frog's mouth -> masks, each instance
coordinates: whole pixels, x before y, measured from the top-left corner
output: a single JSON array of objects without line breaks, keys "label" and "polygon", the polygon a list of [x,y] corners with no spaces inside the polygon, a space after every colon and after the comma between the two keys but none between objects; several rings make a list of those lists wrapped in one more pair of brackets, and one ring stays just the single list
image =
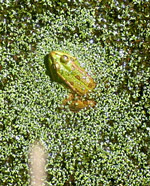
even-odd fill
[{"label": "frog's mouth", "polygon": [[53,57],[51,57],[55,55],[55,52],[53,51],[51,52],[50,52],[49,56],[53,63],[55,61]]},{"label": "frog's mouth", "polygon": [[[61,56],[58,52],[54,51],[51,51],[49,55],[50,57],[50,58],[55,65],[57,59],[59,58],[59,61]],[[54,56],[55,56],[55,57],[54,58]]]}]

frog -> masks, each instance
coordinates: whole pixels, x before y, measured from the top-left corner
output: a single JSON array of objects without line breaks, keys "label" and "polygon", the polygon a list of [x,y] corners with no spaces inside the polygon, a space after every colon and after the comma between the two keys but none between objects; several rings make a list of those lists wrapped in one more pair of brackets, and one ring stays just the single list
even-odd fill
[{"label": "frog", "polygon": [[49,74],[52,80],[62,84],[70,90],[70,94],[68,98],[64,100],[63,101],[62,105],[69,105],[70,110],[74,112],[77,112],[84,108],[89,109],[87,108],[94,107],[97,103],[93,100],[88,98],[88,94],[92,92],[96,85],[95,81],[94,80],[85,70],[80,64],[77,59],[77,58],[67,53],[59,51],[51,51],[48,55],[48,68]]}]

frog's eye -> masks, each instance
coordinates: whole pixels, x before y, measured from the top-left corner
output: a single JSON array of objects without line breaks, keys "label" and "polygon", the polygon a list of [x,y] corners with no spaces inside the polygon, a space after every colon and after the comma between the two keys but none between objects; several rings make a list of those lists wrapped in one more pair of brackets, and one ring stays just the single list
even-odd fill
[{"label": "frog's eye", "polygon": [[63,63],[68,63],[69,59],[66,55],[62,55],[64,56],[61,56],[60,61]]}]

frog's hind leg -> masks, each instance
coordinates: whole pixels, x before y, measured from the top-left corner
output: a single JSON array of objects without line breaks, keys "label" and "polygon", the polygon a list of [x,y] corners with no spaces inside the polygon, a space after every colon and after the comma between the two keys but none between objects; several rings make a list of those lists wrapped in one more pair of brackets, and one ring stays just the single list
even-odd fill
[{"label": "frog's hind leg", "polygon": [[96,104],[97,103],[93,100],[84,99],[79,96],[73,95],[75,94],[70,94],[68,98],[64,100],[63,101],[63,105],[68,105],[70,110],[74,112],[77,112],[84,108],[89,109],[87,108],[94,107]]}]

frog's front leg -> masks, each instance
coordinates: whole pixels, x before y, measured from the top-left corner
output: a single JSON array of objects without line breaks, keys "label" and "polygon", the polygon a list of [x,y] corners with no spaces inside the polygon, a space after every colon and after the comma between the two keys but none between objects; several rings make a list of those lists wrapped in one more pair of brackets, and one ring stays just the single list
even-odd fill
[{"label": "frog's front leg", "polygon": [[90,100],[86,99],[88,100],[84,99],[86,100],[81,99],[81,98],[80,96],[76,96],[76,98],[74,94],[70,94],[68,98],[64,100],[63,101],[63,105],[68,105],[70,110],[74,112],[77,112],[84,108],[88,108],[87,109],[91,107],[93,107],[97,104],[96,103],[94,100]]}]

